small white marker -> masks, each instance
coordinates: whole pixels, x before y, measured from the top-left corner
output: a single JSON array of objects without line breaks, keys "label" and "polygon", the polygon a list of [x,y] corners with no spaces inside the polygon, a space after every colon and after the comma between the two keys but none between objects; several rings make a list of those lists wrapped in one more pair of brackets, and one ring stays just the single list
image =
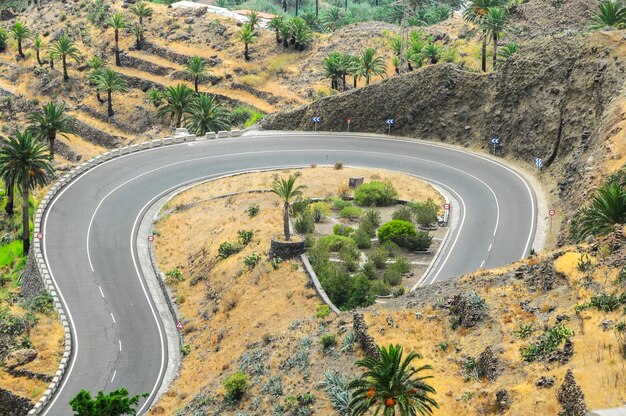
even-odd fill
[{"label": "small white marker", "polygon": [[488,249],[488,251],[491,251],[492,247],[492,245],[491,243]]},{"label": "small white marker", "polygon": [[485,263],[485,260],[483,260],[480,266],[481,269],[484,265]]},{"label": "small white marker", "polygon": [[104,294],[101,287],[99,286],[98,285],[102,298],[105,298]]},{"label": "small white marker", "polygon": [[111,379],[111,381],[112,383],[116,375],[116,370],[115,370]]},{"label": "small white marker", "polygon": [[115,323],[116,323],[114,316],[111,312],[110,314],[114,324]]},{"label": "small white marker", "polygon": [[121,340],[118,340],[119,344],[119,351],[122,351],[122,345]]}]

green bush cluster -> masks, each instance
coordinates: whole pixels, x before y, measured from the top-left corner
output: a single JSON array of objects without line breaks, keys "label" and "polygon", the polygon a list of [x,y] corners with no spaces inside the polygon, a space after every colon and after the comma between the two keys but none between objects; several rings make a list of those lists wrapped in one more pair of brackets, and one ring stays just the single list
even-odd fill
[{"label": "green bush cluster", "polygon": [[346,225],[340,224],[336,224],[333,228],[333,234],[343,236],[350,237],[354,230],[352,227]]},{"label": "green bush cluster", "polygon": [[237,372],[229,376],[225,381],[223,385],[226,391],[226,401],[237,401],[241,399],[249,387],[249,384],[247,375],[241,372]]},{"label": "green bush cluster", "polygon": [[325,304],[322,304],[317,306],[316,317],[319,318],[323,318],[327,317],[330,313],[330,306]]},{"label": "green bush cluster", "polygon": [[8,308],[0,308],[0,334],[11,335],[16,336],[28,331],[33,326],[38,322],[38,320],[34,313],[30,312],[21,317],[17,316],[11,314]]},{"label": "green bush cluster", "polygon": [[354,195],[354,201],[357,205],[370,207],[373,206],[389,206],[395,204],[397,201],[397,192],[390,181],[381,182],[373,181],[368,183],[364,183],[355,190]]},{"label": "green bush cluster", "polygon": [[390,241],[400,246],[403,246],[409,237],[416,235],[415,228],[411,222],[400,220],[392,220],[382,225],[378,231],[378,238],[380,243],[383,244]]},{"label": "green bush cluster", "polygon": [[307,208],[301,214],[297,215],[294,225],[296,231],[301,234],[307,234],[312,233],[315,229],[315,222],[311,210]]},{"label": "green bush cluster", "polygon": [[610,294],[602,293],[595,295],[591,298],[589,302],[577,305],[576,307],[576,311],[579,312],[586,309],[594,308],[604,312],[611,312],[617,309],[622,305],[626,305],[626,292],[618,296],[617,294]]},{"label": "green bush cluster", "polygon": [[330,211],[330,206],[325,202],[320,201],[318,202],[311,203],[309,207],[311,211],[314,222],[317,223],[321,222],[329,215]]},{"label": "green bush cluster", "polygon": [[415,223],[423,227],[427,227],[436,222],[437,220],[438,207],[436,203],[429,197],[425,202],[411,202],[407,204],[409,208],[413,211],[413,215]]},{"label": "green bush cluster", "polygon": [[363,214],[363,210],[359,207],[350,205],[343,208],[339,213],[339,217],[348,219],[352,220],[356,220],[360,218]]},{"label": "green bush cluster", "polygon": [[522,350],[522,356],[525,361],[532,362],[541,358],[547,354],[556,350],[559,346],[562,343],[569,337],[571,337],[574,333],[571,329],[567,328],[563,323],[559,323],[550,329],[546,331],[533,343],[532,343],[527,347]]},{"label": "green bush cluster", "polygon": [[336,346],[337,344],[337,340],[335,335],[333,334],[325,334],[320,337],[320,342],[324,350],[327,350]]},{"label": "green bush cluster", "polygon": [[245,230],[243,229],[238,231],[238,237],[237,241],[233,243],[227,242],[221,243],[218,249],[218,253],[217,257],[221,259],[225,259],[234,254],[239,252],[246,246],[250,243],[255,233],[251,230]]}]

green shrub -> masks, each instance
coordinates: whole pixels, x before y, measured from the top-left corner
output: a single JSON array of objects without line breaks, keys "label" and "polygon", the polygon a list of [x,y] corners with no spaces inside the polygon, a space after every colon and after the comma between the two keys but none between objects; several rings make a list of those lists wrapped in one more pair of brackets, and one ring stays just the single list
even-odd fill
[{"label": "green shrub", "polygon": [[402,275],[399,271],[392,267],[386,269],[383,275],[383,278],[385,282],[392,286],[396,286],[400,284],[402,281]]},{"label": "green shrub", "polygon": [[302,215],[308,208],[310,204],[310,200],[305,198],[299,197],[293,202],[292,202],[290,206],[291,214],[295,216]]},{"label": "green shrub", "polygon": [[585,253],[584,253],[579,256],[577,264],[577,269],[582,272],[586,271],[591,268],[592,264],[591,259],[589,255]]},{"label": "green shrub", "polygon": [[399,285],[392,288],[392,295],[395,299],[396,298],[405,294],[406,290],[405,286],[403,285]]},{"label": "green shrub", "polygon": [[230,256],[239,252],[241,248],[228,242],[224,242],[219,246],[218,251],[218,257],[222,259],[224,259]]},{"label": "green shrub", "polygon": [[294,227],[297,232],[301,234],[307,234],[312,233],[315,229],[315,223],[311,211],[307,208],[302,214],[298,215],[294,224]]},{"label": "green shrub", "polygon": [[183,274],[178,268],[175,268],[171,270],[167,272],[166,271],[166,276],[179,282],[181,282],[185,280],[185,278]]},{"label": "green shrub", "polygon": [[518,329],[513,332],[522,339],[525,339],[531,336],[534,331],[534,328],[532,324],[527,325],[523,324],[520,324]]},{"label": "green shrub", "polygon": [[338,198],[333,198],[332,201],[333,206],[333,210],[340,211],[347,207],[353,206],[352,205],[351,201],[346,201],[342,199]]},{"label": "green shrub", "polygon": [[374,238],[376,235],[376,226],[374,226],[370,220],[366,217],[362,217],[361,221],[359,225],[358,229],[364,231],[370,238]]},{"label": "green shrub", "polygon": [[341,224],[336,224],[333,228],[333,234],[343,236],[350,237],[350,235],[354,232],[354,228]]},{"label": "green shrub", "polygon": [[327,317],[330,313],[331,310],[329,305],[325,304],[322,304],[317,306],[316,317],[319,318],[323,318]]},{"label": "green shrub", "polygon": [[358,252],[358,249],[355,242],[351,238],[343,236],[335,235],[330,235],[319,238],[317,244],[327,248],[328,251],[333,252],[339,252],[342,248],[347,246],[351,247]]},{"label": "green shrub", "polygon": [[239,241],[243,246],[247,246],[251,241],[254,235],[254,231],[242,229],[237,232]]},{"label": "green shrub", "polygon": [[336,336],[333,334],[325,334],[320,337],[320,341],[323,349],[326,350],[335,347],[337,344]]},{"label": "green shrub", "polygon": [[390,181],[386,181],[383,183],[375,181],[363,184],[356,189],[354,195],[354,201],[357,205],[364,206],[389,206],[395,204],[397,200],[397,192]]},{"label": "green shrub", "polygon": [[437,221],[437,216],[438,208],[436,204],[433,200],[429,198],[426,202],[422,203],[418,202],[412,202],[407,205],[414,211],[414,217],[417,224],[423,227],[428,227],[433,223]]},{"label": "green shrub", "polygon": [[409,273],[412,269],[412,267],[410,262],[408,258],[404,256],[398,256],[395,261],[395,262],[392,266],[392,268],[396,270],[400,273],[402,274]]},{"label": "green shrub", "polygon": [[250,218],[254,217],[259,213],[260,209],[259,205],[257,204],[253,204],[248,207],[247,212]]},{"label": "green shrub", "polygon": [[376,268],[374,264],[371,260],[367,260],[362,266],[361,273],[362,273],[370,279],[374,279],[377,277],[376,274]]},{"label": "green shrub", "polygon": [[378,238],[380,243],[383,244],[389,241],[393,242],[400,246],[405,245],[408,238],[417,234],[412,223],[406,221],[396,220],[392,220],[382,225],[378,231]]},{"label": "green shrub", "polygon": [[373,227],[376,228],[380,226],[381,224],[381,215],[379,211],[373,208],[368,208],[364,213],[361,219],[362,221],[366,220],[370,222]]},{"label": "green shrub", "polygon": [[386,266],[386,262],[388,258],[388,251],[383,248],[379,248],[369,255],[369,259],[374,265],[377,269],[384,269]]},{"label": "green shrub", "polygon": [[254,269],[257,266],[261,259],[261,257],[258,253],[254,252],[249,255],[245,257],[244,258],[243,262],[247,269],[250,270]]},{"label": "green shrub", "polygon": [[240,126],[249,127],[265,117],[265,114],[256,110],[243,106],[237,106],[231,113],[231,124]]},{"label": "green shrub", "polygon": [[571,329],[567,328],[563,323],[559,323],[550,329],[546,331],[533,343],[532,343],[527,347],[522,350],[522,356],[525,361],[532,362],[543,357],[547,354],[556,350],[562,342],[564,342],[566,338],[571,337],[574,333]]},{"label": "green shrub", "polygon": [[410,207],[405,205],[400,207],[393,212],[392,216],[392,220],[399,220],[408,222],[412,222],[413,220],[413,211]]},{"label": "green shrub", "polygon": [[344,208],[339,212],[339,216],[342,218],[346,218],[351,220],[355,220],[361,217],[363,211],[361,208],[354,206],[348,206]]},{"label": "green shrub", "polygon": [[392,289],[390,285],[386,282],[383,280],[376,280],[372,282],[371,289],[373,294],[377,296],[387,296],[391,294],[392,294]]},{"label": "green shrub", "polygon": [[367,249],[371,248],[372,244],[372,242],[369,234],[361,229],[360,227],[354,234],[352,237],[356,243],[358,248],[361,249]]},{"label": "green shrub", "polygon": [[275,257],[270,260],[270,264],[274,270],[277,270],[282,262],[283,261],[282,258],[279,257]]},{"label": "green shrub", "polygon": [[319,201],[319,202],[312,203],[309,207],[311,211],[314,222],[318,223],[322,221],[329,215],[330,211],[330,207],[327,203]]},{"label": "green shrub", "polygon": [[429,249],[432,243],[432,236],[428,232],[417,230],[415,235],[409,236],[404,242],[404,246],[408,249],[412,251],[425,251]]},{"label": "green shrub", "polygon": [[225,381],[223,385],[226,391],[226,397],[228,401],[237,401],[241,399],[247,390],[249,386],[248,378],[247,375],[241,372],[236,372],[228,377]]},{"label": "green shrub", "polygon": [[576,310],[577,312],[581,311],[585,309],[594,308],[604,312],[611,312],[619,308],[621,304],[626,304],[626,292],[619,296],[613,294],[599,293],[601,294],[594,295],[589,302],[583,304],[577,305]]},{"label": "green shrub", "polygon": [[24,299],[23,302],[23,306],[33,312],[47,314],[51,313],[54,309],[54,303],[52,295],[46,291],[28,300]]}]

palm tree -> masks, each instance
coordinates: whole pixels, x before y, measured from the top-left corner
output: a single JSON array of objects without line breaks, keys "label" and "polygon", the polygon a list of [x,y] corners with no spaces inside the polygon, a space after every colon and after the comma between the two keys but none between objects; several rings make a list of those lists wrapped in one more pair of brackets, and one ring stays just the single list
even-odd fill
[{"label": "palm tree", "polygon": [[43,50],[43,43],[42,39],[38,36],[33,40],[33,48],[36,52],[36,57],[37,61],[40,66],[44,65],[44,62],[41,61],[40,56],[40,52],[42,48]]},{"label": "palm tree", "polygon": [[50,69],[54,69],[54,60],[55,56],[53,51],[48,49],[47,54],[49,61]]},{"label": "palm tree", "polygon": [[[88,78],[91,85],[96,86],[96,80],[97,76],[101,73],[105,66],[104,62],[101,58],[97,56],[93,56],[87,63],[91,70]],[[100,95],[100,90],[96,88],[96,97],[100,104],[104,102]]]},{"label": "palm tree", "polygon": [[209,74],[207,62],[198,56],[196,55],[189,59],[185,66],[185,73],[190,76],[194,78],[194,89],[197,95],[198,93],[198,85],[199,81],[206,79]]},{"label": "palm tree", "polygon": [[384,61],[382,57],[376,55],[376,50],[373,48],[367,48],[361,57],[360,63],[363,75],[366,81],[366,85],[369,85],[370,79],[373,75],[378,75],[382,77],[386,74],[386,66]]},{"label": "palm tree", "polygon": [[8,33],[4,28],[0,27],[0,52],[4,52],[6,49],[7,45]]},{"label": "palm tree", "polygon": [[603,187],[599,189],[590,206],[582,210],[580,215],[575,222],[575,236],[579,241],[591,235],[601,235],[606,234],[613,230],[615,224],[626,224],[626,185],[622,184],[617,181],[608,181]]},{"label": "palm tree", "polygon": [[508,43],[508,44],[499,49],[498,56],[498,60],[497,62],[499,66],[511,57],[516,53],[517,53],[519,49],[519,45],[516,43]]},{"label": "palm tree", "polygon": [[379,347],[380,359],[369,357],[357,361],[356,365],[366,370],[360,378],[349,383],[348,387],[352,392],[352,399],[350,403],[352,409],[352,416],[366,415],[371,407],[376,407],[375,414],[390,416],[398,414],[402,416],[429,415],[433,413],[433,408],[438,408],[438,403],[429,395],[436,394],[435,389],[424,381],[433,376],[419,376],[420,372],[433,369],[429,364],[416,368],[411,365],[412,361],[421,357],[414,352],[410,352],[402,361],[403,349],[400,345],[390,345],[388,349],[384,347]]},{"label": "palm tree", "polygon": [[135,41],[136,41],[135,45],[135,49],[137,50],[141,50],[142,41],[143,37],[143,30],[141,26],[137,24],[138,25],[133,25],[130,30],[131,32],[135,37]]},{"label": "palm tree", "polygon": [[312,32],[310,28],[305,21],[305,20],[299,17],[295,17],[289,21],[289,26],[294,42],[294,49],[300,51],[304,49],[304,47],[310,44],[312,39]]},{"label": "palm tree", "polygon": [[248,15],[248,23],[251,27],[254,30],[256,26],[260,25],[259,24],[259,15],[257,11],[252,10]]},{"label": "palm tree", "polygon": [[300,196],[304,193],[302,191],[307,187],[304,185],[295,186],[295,182],[298,176],[290,175],[288,179],[281,178],[274,181],[270,191],[278,196],[282,200],[283,204],[284,235],[286,241],[290,241],[289,214],[290,203],[293,198]]},{"label": "palm tree", "polygon": [[280,43],[281,39],[280,38],[281,27],[283,26],[283,18],[280,16],[274,16],[268,23],[267,28],[275,31],[276,41],[278,43]]},{"label": "palm tree", "polygon": [[329,78],[331,81],[331,89],[336,90],[338,89],[338,79],[341,77],[340,66],[342,55],[340,52],[334,51],[330,53],[322,60],[323,70],[325,78]]},{"label": "palm tree", "polygon": [[430,59],[431,64],[435,64],[439,61],[441,54],[442,47],[441,46],[434,43],[431,43],[425,47],[422,52],[423,57],[427,59]]},{"label": "palm tree", "polygon": [[30,245],[29,206],[29,190],[45,185],[53,175],[53,169],[49,161],[49,157],[45,144],[38,141],[27,131],[17,132],[7,140],[6,145],[0,148],[0,176],[4,178],[10,178],[13,183],[20,187],[22,195],[22,237],[23,253],[28,253]]},{"label": "palm tree", "polygon": [[190,113],[194,100],[195,92],[185,84],[181,83],[173,87],[167,87],[163,94],[164,103],[157,111],[157,117],[162,118],[168,118],[174,122],[176,128],[180,128],[181,126],[183,115]]},{"label": "palm tree", "polygon": [[342,18],[342,14],[340,8],[333,6],[326,10],[323,16],[322,20],[324,24],[328,30],[333,31],[338,28]]},{"label": "palm tree", "polygon": [[291,28],[288,22],[283,22],[279,30],[281,35],[282,41],[284,47],[288,47],[289,45],[289,39],[291,35]]},{"label": "palm tree", "polygon": [[[487,15],[490,8],[504,6],[505,0],[470,0],[464,12],[464,19],[477,25],[480,26],[486,15]],[[487,68],[486,60],[487,58],[487,35],[483,28],[481,55],[481,67],[483,72],[486,72]]]},{"label": "palm tree", "polygon": [[115,50],[116,66],[121,66],[120,54],[119,43],[119,30],[127,27],[128,24],[122,14],[117,12],[108,17],[106,22],[110,27],[114,29],[115,41]]},{"label": "palm tree", "polygon": [[591,29],[597,30],[600,29],[621,29],[626,27],[626,7],[616,2],[609,0],[603,0],[598,3],[598,10],[592,13],[591,21],[592,19]]},{"label": "palm tree", "polygon": [[399,68],[401,64],[400,58],[397,56],[393,56],[391,62],[394,67],[394,72],[395,70],[396,74],[399,74],[400,72]]},{"label": "palm tree", "polygon": [[124,79],[122,79],[118,73],[107,67],[106,69],[94,76],[94,81],[98,90],[107,92],[108,108],[108,117],[112,117],[114,113],[112,105],[112,94],[118,92],[124,92],[128,90],[127,83]]},{"label": "palm tree", "polygon": [[17,41],[18,53],[20,57],[25,58],[22,48],[22,42],[26,39],[30,38],[32,34],[31,30],[23,23],[20,21],[16,21],[12,27],[11,26],[10,32],[15,40]]},{"label": "palm tree", "polygon": [[348,74],[353,77],[353,87],[357,89],[357,83],[358,79],[364,75],[360,64],[360,57],[350,55],[350,63],[348,67]]},{"label": "palm tree", "polygon": [[407,62],[409,71],[411,71],[415,68],[421,68],[424,58],[424,43],[420,40],[411,40],[407,52]]},{"label": "palm tree", "polygon": [[202,93],[198,95],[190,107],[190,111],[188,115],[185,119],[186,128],[193,134],[197,136],[202,136],[210,131],[217,132],[223,130],[227,130],[230,128],[229,115],[228,111],[218,102],[214,95]]},{"label": "palm tree", "polygon": [[481,21],[481,27],[485,36],[491,37],[493,44],[493,50],[492,54],[493,60],[493,68],[495,69],[497,61],[498,44],[498,40],[505,35],[505,33],[509,25],[509,17],[506,8],[494,7],[493,8],[489,8],[487,13]]},{"label": "palm tree", "polygon": [[62,35],[59,39],[52,44],[50,49],[53,53],[56,58],[60,57],[62,61],[63,71],[63,77],[65,81],[69,79],[67,68],[67,57],[73,58],[76,62],[80,62],[81,58],[80,53],[74,42],[66,35]]},{"label": "palm tree", "polygon": [[33,113],[29,117],[29,121],[31,125],[28,130],[35,136],[48,142],[50,155],[51,160],[54,158],[54,147],[57,134],[67,138],[69,134],[74,134],[74,128],[72,119],[66,113],[66,108],[65,103],[57,104],[50,102],[42,107],[42,111]]},{"label": "palm tree", "polygon": [[245,47],[244,52],[244,56],[245,60],[250,60],[248,45],[252,43],[256,43],[258,39],[254,34],[254,30],[249,23],[243,25],[241,30],[237,33],[237,37],[240,42],[244,43]]},{"label": "palm tree", "polygon": [[154,10],[144,2],[141,1],[136,3],[130,7],[130,12],[138,18],[139,25],[143,30],[143,18],[151,16]]}]

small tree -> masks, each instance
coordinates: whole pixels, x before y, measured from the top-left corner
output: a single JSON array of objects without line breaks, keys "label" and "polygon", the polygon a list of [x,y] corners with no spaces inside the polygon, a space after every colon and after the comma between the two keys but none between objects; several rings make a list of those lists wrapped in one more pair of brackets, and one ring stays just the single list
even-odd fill
[{"label": "small tree", "polygon": [[621,29],[626,27],[626,8],[623,4],[610,0],[603,0],[598,3],[598,10],[592,13],[592,19],[591,29],[595,30],[604,29]]},{"label": "small tree", "polygon": [[249,53],[249,44],[256,43],[258,39],[255,35],[253,29],[249,23],[243,25],[241,29],[237,34],[238,40],[244,44],[244,56],[245,60],[250,60]]},{"label": "small tree", "polygon": [[25,58],[25,55],[22,48],[22,44],[24,40],[30,38],[32,34],[31,30],[23,23],[20,21],[16,21],[12,27],[11,26],[10,32],[15,40],[17,41],[18,53],[20,57]]},{"label": "small tree", "polygon": [[141,398],[149,397],[147,393],[130,397],[127,388],[121,388],[104,395],[104,391],[99,391],[96,397],[92,398],[90,393],[85,390],[81,390],[69,403],[76,416],[112,416],[133,415],[137,415],[137,407]]},{"label": "small tree", "polygon": [[376,56],[376,50],[372,48],[367,48],[361,57],[361,67],[362,73],[366,81],[366,85],[369,85],[371,77],[374,75],[378,75],[382,77],[386,74],[386,66],[382,57],[380,56]]},{"label": "small tree", "polygon": [[481,27],[483,30],[484,36],[488,36],[492,39],[493,51],[492,55],[493,61],[493,68],[495,69],[497,65],[498,49],[498,41],[504,36],[509,25],[509,18],[507,10],[505,8],[497,7],[491,7],[481,22]]},{"label": "small tree", "polygon": [[43,43],[42,39],[38,36],[33,40],[33,49],[35,50],[36,54],[36,58],[39,65],[42,66],[45,64],[41,61],[40,52],[42,48],[43,50]]},{"label": "small tree", "polygon": [[368,357],[356,362],[357,367],[362,367],[365,371],[360,378],[351,382],[348,387],[352,392],[352,399],[349,405],[352,409],[352,416],[359,416],[368,413],[370,408],[375,407],[375,414],[392,416],[397,414],[402,416],[429,415],[433,413],[433,408],[438,408],[438,403],[430,396],[436,394],[435,389],[424,381],[433,377],[431,376],[420,376],[420,372],[433,369],[429,364],[416,368],[411,365],[413,361],[421,357],[416,352],[411,352],[402,360],[403,348],[399,345],[390,345],[388,349],[384,347],[378,347],[380,359]]},{"label": "small tree", "polygon": [[4,28],[0,27],[0,53],[5,51],[7,46],[8,33]]},{"label": "small tree", "polygon": [[[89,81],[92,86],[96,86],[96,81],[97,77],[101,74],[105,67],[105,63],[101,58],[97,56],[93,56],[87,63],[91,70],[89,77]],[[96,98],[100,104],[104,103],[100,95],[100,90],[96,87]]]},{"label": "small tree", "polygon": [[241,399],[247,390],[249,386],[248,377],[244,373],[240,372],[236,372],[228,377],[224,382],[224,387],[226,390],[226,399],[229,401],[237,401]]},{"label": "small tree", "polygon": [[276,38],[276,43],[280,43],[281,40],[280,35],[281,29],[284,24],[283,22],[283,18],[280,16],[275,16],[269,21],[267,26],[269,30],[274,30]]},{"label": "small tree", "polygon": [[127,91],[128,89],[126,81],[119,76],[119,74],[111,69],[107,68],[95,76],[94,79],[97,89],[107,92],[107,98],[108,104],[107,113],[109,117],[113,117],[114,113],[112,105],[112,94],[114,93]]},{"label": "small tree", "polygon": [[66,107],[64,103],[58,104],[50,102],[46,105],[44,105],[41,112],[34,112],[28,117],[31,124],[29,131],[41,139],[47,141],[49,146],[50,158],[54,159],[54,147],[57,134],[67,138],[69,134],[74,134],[73,120],[66,113]]},{"label": "small tree", "polygon": [[143,0],[134,4],[130,9],[131,13],[137,17],[139,25],[143,30],[143,18],[151,16],[153,12],[153,9],[147,5]]},{"label": "small tree", "polygon": [[303,191],[307,187],[304,185],[295,186],[296,176],[291,175],[286,179],[282,178],[278,179],[273,182],[271,192],[277,195],[283,201],[283,212],[284,232],[285,240],[290,242],[289,214],[289,210],[292,199],[303,195]]},{"label": "small tree", "polygon": [[81,58],[80,52],[73,41],[66,35],[62,35],[59,39],[52,44],[50,49],[53,53],[56,58],[61,58],[63,70],[63,77],[66,82],[69,78],[67,70],[67,57],[73,58],[76,62],[80,62]]},{"label": "small tree", "polygon": [[136,50],[141,50],[143,39],[143,28],[139,25],[134,25],[131,29],[131,31],[135,37],[135,46]]},{"label": "small tree", "polygon": [[164,119],[169,119],[174,122],[176,128],[180,128],[182,123],[183,115],[190,113],[194,100],[194,91],[185,84],[181,83],[173,87],[167,87],[163,94],[164,105],[158,108],[157,113],[157,117]]},{"label": "small tree", "polygon": [[221,130],[226,130],[230,128],[230,117],[228,111],[219,103],[214,95],[206,94],[203,93],[198,95],[191,106],[189,115],[185,119],[187,129],[192,133],[198,136],[202,136],[210,131],[217,132]]},{"label": "small tree", "polygon": [[114,49],[116,61],[116,66],[121,66],[120,54],[119,43],[119,30],[127,27],[128,23],[127,22],[121,13],[118,12],[111,15],[106,21],[109,26],[114,29],[115,45]]},{"label": "small tree", "polygon": [[199,91],[198,86],[199,82],[205,80],[209,74],[207,62],[200,57],[196,55],[189,59],[185,66],[185,73],[190,76],[194,79],[194,89],[197,95]]}]

